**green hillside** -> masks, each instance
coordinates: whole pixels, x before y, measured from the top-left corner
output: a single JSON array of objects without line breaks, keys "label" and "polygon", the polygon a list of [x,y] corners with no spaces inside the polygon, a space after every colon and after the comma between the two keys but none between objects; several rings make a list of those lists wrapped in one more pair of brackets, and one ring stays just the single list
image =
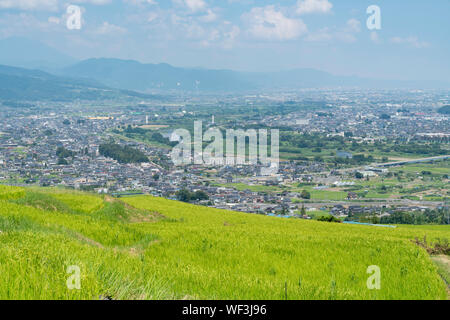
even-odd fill
[{"label": "green hillside", "polygon": [[15,101],[29,101],[44,100],[57,101],[90,100],[97,101],[107,99],[133,99],[152,98],[152,96],[132,91],[109,88],[99,83],[82,79],[70,78],[57,76],[41,71],[0,65],[0,101],[3,101],[5,105],[19,106],[24,105]]},{"label": "green hillside", "polygon": [[[25,189],[0,186],[0,299],[98,299],[101,295],[120,299],[447,299],[446,286],[426,251],[412,242],[416,236],[421,239],[426,236],[428,241],[450,239],[450,226],[400,226],[396,229],[277,218],[218,210],[144,196],[120,200],[89,194],[53,189]],[[381,274],[381,290],[369,290],[366,285],[369,276],[366,272],[370,265],[380,266]],[[78,266],[81,271],[81,290],[68,290],[66,283],[71,274],[67,273],[68,266]]]}]

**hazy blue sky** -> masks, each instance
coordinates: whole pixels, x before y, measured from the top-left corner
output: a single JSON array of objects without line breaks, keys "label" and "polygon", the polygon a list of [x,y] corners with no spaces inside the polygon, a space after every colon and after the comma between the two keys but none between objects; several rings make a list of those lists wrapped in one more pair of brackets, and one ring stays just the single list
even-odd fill
[{"label": "hazy blue sky", "polygon": [[[415,0],[291,0],[280,1],[248,0],[78,0],[67,1],[47,0],[0,0],[0,38],[15,36],[24,36],[41,41],[67,54],[79,59],[94,57],[116,57],[154,63],[165,62],[178,66],[233,69],[238,70],[265,71],[309,67],[341,75],[355,75],[388,79],[433,79],[448,80],[450,72],[450,0],[419,1]],[[82,8],[82,26],[80,30],[68,30],[66,24],[67,17],[66,8],[71,4]],[[368,17],[366,10],[369,5],[378,5],[381,9],[381,30],[369,31],[365,23]]]}]

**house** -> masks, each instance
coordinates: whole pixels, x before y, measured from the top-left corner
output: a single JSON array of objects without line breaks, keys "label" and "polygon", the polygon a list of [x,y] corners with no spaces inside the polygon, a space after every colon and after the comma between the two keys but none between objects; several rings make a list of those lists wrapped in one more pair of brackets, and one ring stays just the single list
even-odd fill
[{"label": "house", "polygon": [[353,157],[353,155],[351,153],[343,151],[338,151],[336,154],[337,157],[341,158],[352,159]]},{"label": "house", "polygon": [[349,206],[348,210],[349,210],[350,213],[355,214],[363,213],[364,212],[364,208],[361,206]]},{"label": "house", "polygon": [[336,205],[330,210],[330,214],[335,215],[341,215],[345,213],[345,208],[341,205]]},{"label": "house", "polygon": [[358,197],[358,195],[354,192],[348,192],[347,198],[348,200],[357,199]]},{"label": "house", "polygon": [[375,177],[378,175],[374,172],[372,171],[362,171],[360,172],[365,178],[368,177]]}]

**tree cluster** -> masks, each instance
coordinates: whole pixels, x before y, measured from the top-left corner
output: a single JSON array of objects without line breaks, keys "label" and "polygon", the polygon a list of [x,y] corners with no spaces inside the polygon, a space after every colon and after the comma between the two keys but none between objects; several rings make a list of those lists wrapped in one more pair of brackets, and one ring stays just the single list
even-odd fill
[{"label": "tree cluster", "polygon": [[203,191],[200,190],[195,192],[190,192],[190,191],[186,189],[181,189],[183,190],[179,190],[176,194],[176,196],[179,201],[186,202],[208,200],[209,198],[208,194]]},{"label": "tree cluster", "polygon": [[138,150],[128,146],[121,146],[117,144],[111,143],[106,143],[108,144],[103,144],[99,146],[99,153],[103,156],[114,159],[115,160],[122,164],[127,163],[141,163],[148,162],[148,157],[142,152]]}]

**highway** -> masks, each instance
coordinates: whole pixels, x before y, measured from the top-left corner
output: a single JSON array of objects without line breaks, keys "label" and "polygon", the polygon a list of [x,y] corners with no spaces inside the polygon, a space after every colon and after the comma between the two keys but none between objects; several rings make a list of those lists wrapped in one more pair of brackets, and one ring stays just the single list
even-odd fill
[{"label": "highway", "polygon": [[[444,156],[439,156],[424,158],[415,159],[400,161],[384,163],[375,163],[368,165],[354,167],[342,169],[337,169],[335,170],[342,173],[344,172],[361,171],[365,171],[367,166],[368,167],[375,167],[379,168],[386,167],[390,167],[410,164],[427,162],[432,161],[436,161],[450,159],[450,155],[442,155]],[[329,174],[329,171],[325,171],[323,172],[318,172],[310,173],[310,175],[318,175]]]},{"label": "highway", "polygon": [[378,164],[374,164],[374,166],[379,167],[387,167],[401,165],[411,164],[425,162],[442,160],[449,159],[450,157],[450,155],[443,155],[445,156],[427,157],[429,158],[414,159],[410,160],[393,162]]}]

